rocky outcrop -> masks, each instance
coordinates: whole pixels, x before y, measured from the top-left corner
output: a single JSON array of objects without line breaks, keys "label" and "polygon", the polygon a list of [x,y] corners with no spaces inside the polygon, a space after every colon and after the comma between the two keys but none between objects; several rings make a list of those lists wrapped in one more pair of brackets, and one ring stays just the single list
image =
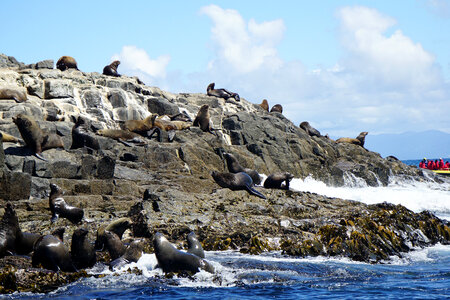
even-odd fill
[{"label": "rocky outcrop", "polygon": [[[66,227],[66,234],[69,238],[77,227],[61,217],[52,225],[48,202],[49,183],[55,183],[65,191],[64,199],[72,205],[84,209],[86,221],[81,225],[89,229],[89,236],[92,241],[98,227],[120,217],[129,216],[134,222],[128,235],[150,239],[157,230],[174,240],[183,240],[191,230],[196,231],[206,250],[238,248],[243,252],[254,253],[274,249],[293,255],[344,255],[356,260],[375,262],[408,251],[411,247],[450,242],[448,224],[427,213],[415,214],[401,206],[379,205],[370,206],[357,202],[326,197],[311,193],[255,188],[267,196],[267,201],[244,192],[219,188],[209,173],[214,170],[224,172],[226,168],[220,154],[224,151],[234,154],[242,166],[266,174],[282,171],[303,178],[310,176],[332,185],[341,185],[361,181],[371,186],[386,185],[392,176],[407,176],[419,180],[426,180],[421,171],[397,161],[384,159],[377,153],[356,145],[338,144],[326,137],[312,137],[279,113],[270,113],[242,98],[240,102],[212,97],[202,94],[175,94],[142,84],[138,78],[105,76],[98,73],[85,73],[72,69],[62,72],[45,63],[26,66],[7,56],[0,56],[0,82],[27,88],[28,100],[22,104],[12,100],[0,100],[0,130],[20,138],[19,130],[11,121],[19,112],[33,115],[41,127],[62,137],[65,149],[50,149],[42,153],[46,161],[36,158],[23,144],[3,143],[4,156],[0,150],[0,215],[7,200],[14,202],[22,230],[46,234],[61,226]],[[109,138],[98,136],[100,151],[87,148],[72,149],[72,126],[80,114],[90,121],[92,133],[101,128],[119,128],[125,120],[143,119],[152,113],[172,115],[183,112],[194,119],[200,107],[208,103],[215,134],[207,133],[195,127],[177,132],[172,143],[146,139],[144,145],[128,146]],[[0,283],[19,277],[24,266],[5,258],[0,263],[5,269],[0,274]],[[15,290],[34,290],[21,283]],[[58,278],[78,279],[83,274]],[[35,278],[47,276],[45,272]]]}]

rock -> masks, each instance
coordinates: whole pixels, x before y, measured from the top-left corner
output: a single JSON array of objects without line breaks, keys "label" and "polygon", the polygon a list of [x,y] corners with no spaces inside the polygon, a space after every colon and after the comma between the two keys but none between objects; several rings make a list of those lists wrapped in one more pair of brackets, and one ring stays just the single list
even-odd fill
[{"label": "rock", "polygon": [[47,99],[58,98],[62,98],[73,97],[73,88],[69,80],[61,79],[50,79],[44,81],[45,89],[44,98]]},{"label": "rock", "polygon": [[171,103],[166,99],[157,97],[153,97],[149,99],[148,100],[148,109],[151,113],[155,113],[159,115],[174,115],[179,113],[180,112],[178,106],[175,104]]}]

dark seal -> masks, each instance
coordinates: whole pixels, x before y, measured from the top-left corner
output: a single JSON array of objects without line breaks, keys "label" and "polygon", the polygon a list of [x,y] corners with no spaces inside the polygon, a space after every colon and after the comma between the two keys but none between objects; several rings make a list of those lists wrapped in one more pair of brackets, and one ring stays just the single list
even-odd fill
[{"label": "dark seal", "polygon": [[125,217],[115,220],[106,226],[104,225],[100,226],[97,231],[97,235],[95,243],[95,249],[100,250],[104,249],[105,231],[109,231],[114,233],[120,238],[118,239],[122,239],[123,233],[132,226],[132,222],[130,218]]},{"label": "dark seal", "polygon": [[214,273],[214,268],[210,263],[196,255],[179,250],[166,239],[161,233],[157,232],[155,235],[153,242],[154,246],[155,254],[158,262],[158,266],[166,273],[171,272],[181,272],[185,271],[195,273],[201,270],[204,270],[211,273]]},{"label": "dark seal", "polygon": [[[293,175],[287,172],[277,172],[279,173],[270,174],[266,179],[264,182],[264,188],[280,189],[284,189],[289,190],[289,186],[290,182],[294,177]],[[286,184],[282,185],[283,181]]]},{"label": "dark seal", "polygon": [[120,268],[126,265],[127,264],[138,261],[142,255],[144,246],[143,242],[140,240],[136,240],[132,242],[131,242],[122,256],[114,260],[110,263],[110,269],[115,270]]},{"label": "dark seal", "polygon": [[261,178],[258,172],[255,170],[247,168],[243,168],[239,163],[234,155],[230,153],[223,153],[224,158],[226,159],[227,165],[229,172],[234,173],[244,172],[248,174],[252,179],[254,184],[259,185],[261,182]]},{"label": "dark seal", "polygon": [[230,98],[234,98],[236,101],[240,101],[240,97],[237,93],[231,92],[223,88],[217,89],[213,88],[215,87],[215,83],[213,82],[214,83],[210,83],[207,88],[207,95],[216,97],[223,98],[226,100]]},{"label": "dark seal", "polygon": [[84,117],[80,116],[76,119],[76,122],[72,128],[72,142],[71,149],[76,149],[85,147],[90,148],[95,150],[99,150],[100,148],[98,140],[93,132],[90,132],[89,129],[90,124]]},{"label": "dark seal", "polygon": [[71,206],[68,205],[62,197],[64,193],[60,187],[52,183],[50,187],[49,206],[52,213],[51,221],[54,222],[60,217],[68,219],[71,222],[75,224],[80,223],[83,218],[84,214],[83,209]]},{"label": "dark seal", "polygon": [[196,255],[201,258],[205,258],[205,254],[202,246],[200,242],[197,238],[196,234],[194,232],[190,232],[187,237],[188,248],[187,251],[189,253]]},{"label": "dark seal", "polygon": [[234,173],[221,173],[216,171],[212,171],[211,174],[216,183],[220,186],[224,188],[228,188],[234,191],[237,190],[245,190],[249,193],[253,195],[257,196],[263,199],[266,199],[266,197],[258,191],[252,187],[253,183],[252,178],[248,174],[244,172]]},{"label": "dark seal", "polygon": [[301,123],[299,127],[306,131],[306,133],[310,136],[314,136],[321,137],[321,135],[319,131],[311,126],[308,121],[305,121]]},{"label": "dark seal", "polygon": [[210,120],[209,105],[207,104],[203,104],[205,105],[202,105],[197,114],[196,118],[194,119],[193,126],[196,126],[200,127],[202,131],[207,132],[214,134],[212,131],[213,129],[211,126]]},{"label": "dark seal", "polygon": [[275,112],[282,113],[283,111],[282,105],[278,104],[276,104],[271,108],[270,112]]},{"label": "dark seal", "polygon": [[62,71],[64,71],[71,68],[78,70],[77,64],[76,60],[72,57],[68,56],[64,56],[60,57],[56,64],[56,68]]},{"label": "dark seal", "polygon": [[75,272],[76,269],[73,263],[68,249],[64,244],[59,238],[52,235],[47,235],[38,239],[35,244],[34,249],[32,256],[32,267],[38,267],[40,263],[43,268],[55,271],[71,272]]},{"label": "dark seal", "polygon": [[95,265],[96,261],[96,253],[94,247],[90,242],[87,237],[88,233],[88,230],[84,228],[79,228],[73,232],[72,238],[71,249],[71,257],[74,264],[77,269],[91,268]]},{"label": "dark seal", "polygon": [[116,60],[117,61],[114,61],[110,64],[104,67],[103,71],[103,75],[118,77],[122,76],[117,72],[117,69],[120,64],[120,61]]},{"label": "dark seal", "polygon": [[109,254],[112,261],[120,257],[125,254],[126,248],[122,242],[118,235],[113,232],[107,231],[105,231],[104,235],[104,239],[105,247]]},{"label": "dark seal", "polygon": [[12,204],[8,203],[6,205],[4,214],[0,223],[1,227],[0,228],[0,258],[12,253],[16,252],[16,240],[20,237],[21,233],[17,216]]}]

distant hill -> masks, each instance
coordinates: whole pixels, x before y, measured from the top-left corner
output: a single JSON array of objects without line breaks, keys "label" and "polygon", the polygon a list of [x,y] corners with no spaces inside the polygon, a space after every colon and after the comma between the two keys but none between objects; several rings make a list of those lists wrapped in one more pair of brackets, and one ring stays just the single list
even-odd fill
[{"label": "distant hill", "polygon": [[450,134],[435,130],[428,130],[430,131],[418,132],[408,132],[400,134],[389,134],[367,135],[365,142],[365,148],[379,153],[384,157],[392,155],[402,160],[412,159],[431,158],[450,157]]}]

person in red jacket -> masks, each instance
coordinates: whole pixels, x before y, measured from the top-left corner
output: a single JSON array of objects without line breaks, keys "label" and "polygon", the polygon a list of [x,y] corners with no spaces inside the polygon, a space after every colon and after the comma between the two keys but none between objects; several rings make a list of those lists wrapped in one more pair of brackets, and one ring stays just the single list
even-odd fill
[{"label": "person in red jacket", "polygon": [[444,166],[444,169],[449,170],[450,168],[450,162],[447,161]]},{"label": "person in red jacket", "polygon": [[424,158],[419,164],[419,168],[426,168],[426,163]]},{"label": "person in red jacket", "polygon": [[440,158],[439,163],[439,168],[441,171],[444,167],[444,162],[442,158]]},{"label": "person in red jacket", "polygon": [[434,161],[430,160],[429,159],[427,166],[427,167],[429,170],[433,170],[435,166]]}]

